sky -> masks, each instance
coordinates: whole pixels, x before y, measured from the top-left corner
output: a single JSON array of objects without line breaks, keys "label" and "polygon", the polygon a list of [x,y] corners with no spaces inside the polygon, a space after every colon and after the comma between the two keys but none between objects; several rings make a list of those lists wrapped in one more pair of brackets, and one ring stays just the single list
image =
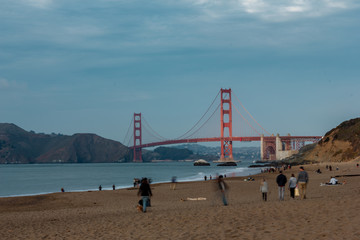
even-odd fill
[{"label": "sky", "polygon": [[359,117],[360,89],[360,2],[356,0],[181,0],[174,1],[156,0],[149,1],[130,0],[0,0],[0,123],[13,123],[29,131],[71,135],[77,133],[94,133],[103,137],[122,142],[129,127],[133,114],[141,112],[153,129],[166,138],[174,138],[183,134],[199,120],[221,88],[230,88],[256,120],[270,133],[281,134],[321,136],[345,120]]}]

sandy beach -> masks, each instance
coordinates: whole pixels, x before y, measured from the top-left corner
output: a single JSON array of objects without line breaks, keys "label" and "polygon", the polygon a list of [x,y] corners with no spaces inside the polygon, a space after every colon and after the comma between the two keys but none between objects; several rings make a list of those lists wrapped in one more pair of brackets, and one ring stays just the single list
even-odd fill
[{"label": "sandy beach", "polygon": [[[255,181],[244,181],[244,177],[224,179],[230,188],[228,194],[229,205],[224,207],[215,188],[215,181],[178,183],[175,190],[170,190],[170,184],[151,184],[153,195],[148,213],[137,212],[136,206],[139,199],[136,189],[124,189],[112,191],[104,191],[73,193],[58,193],[37,196],[6,198],[0,198],[0,239],[189,239],[329,239],[360,239],[360,176],[341,176],[343,175],[360,175],[360,168],[355,167],[357,162],[348,163],[330,163],[333,167],[333,172],[325,169],[326,163],[303,166],[309,174],[310,181],[308,185],[307,200],[290,199],[288,188],[285,193],[285,201],[278,201],[278,192],[275,180],[279,173],[265,173],[254,176]],[[267,203],[262,201],[260,190],[260,181],[264,176],[268,182],[270,191]],[[329,182],[330,176],[340,176],[336,179],[346,184],[333,186],[320,186],[320,183]],[[295,166],[291,169],[284,172],[288,179],[293,172],[297,178],[299,167]],[[206,198],[206,200],[180,200],[187,199]],[[318,168],[323,172],[320,174],[314,172]]]}]

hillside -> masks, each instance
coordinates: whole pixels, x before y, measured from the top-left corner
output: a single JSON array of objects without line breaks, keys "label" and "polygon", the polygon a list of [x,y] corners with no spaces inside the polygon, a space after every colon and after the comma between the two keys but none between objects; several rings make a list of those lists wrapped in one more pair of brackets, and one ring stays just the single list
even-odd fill
[{"label": "hillside", "polygon": [[344,122],[335,128],[326,133],[324,137],[316,144],[308,146],[300,152],[300,155],[291,157],[294,158],[300,158],[304,160],[314,161],[321,162],[344,162],[353,160],[360,157],[360,118],[356,118]]},{"label": "hillside", "polygon": [[28,132],[21,128],[13,124],[4,123],[0,123],[0,163],[51,163],[55,162],[70,163],[99,163],[123,161],[127,157],[128,151],[127,147],[118,142],[100,137],[94,134],[75,134],[71,136],[68,136],[56,134],[39,134],[32,132]]},{"label": "hillside", "polygon": [[[187,149],[191,151],[195,154],[200,155],[209,156],[211,160],[214,160],[219,159],[221,150],[221,146],[214,147],[210,147],[197,144],[185,144],[181,145],[175,146],[175,148],[183,149]],[[258,147],[233,147],[233,155],[235,160],[256,160],[260,159],[260,146]]]}]

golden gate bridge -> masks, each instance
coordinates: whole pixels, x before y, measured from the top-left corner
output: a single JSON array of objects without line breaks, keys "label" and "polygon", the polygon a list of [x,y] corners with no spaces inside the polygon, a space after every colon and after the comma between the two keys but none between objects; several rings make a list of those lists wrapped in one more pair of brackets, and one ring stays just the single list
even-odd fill
[{"label": "golden gate bridge", "polygon": [[215,142],[221,142],[220,162],[230,162],[234,161],[233,154],[233,142],[245,142],[260,141],[261,153],[261,160],[279,160],[292,155],[307,143],[313,143],[318,141],[323,137],[319,136],[292,136],[289,134],[286,136],[274,135],[265,130],[255,119],[244,106],[236,96],[231,89],[221,89],[201,118],[186,132],[177,138],[169,139],[162,136],[155,131],[141,113],[134,113],[133,117],[126,135],[124,141],[132,151],[134,162],[142,162],[142,148],[184,143]]}]

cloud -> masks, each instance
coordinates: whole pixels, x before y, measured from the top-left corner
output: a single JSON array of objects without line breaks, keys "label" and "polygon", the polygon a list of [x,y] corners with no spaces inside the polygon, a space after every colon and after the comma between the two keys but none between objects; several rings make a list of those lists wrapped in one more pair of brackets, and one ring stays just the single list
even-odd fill
[{"label": "cloud", "polygon": [[[213,0],[196,0],[194,4],[196,6],[201,6],[206,14],[207,12],[209,16],[215,16],[219,17],[220,12],[223,12],[222,17],[227,18],[230,12],[232,17],[238,15],[240,16],[245,14],[268,21],[277,22],[284,21],[288,21],[300,18],[321,17],[341,11],[351,9],[355,7],[359,7],[359,3],[355,0],[345,0],[340,2],[337,0],[263,0],[229,0],[225,1]],[[214,14],[215,11],[218,14]]]},{"label": "cloud", "polygon": [[10,82],[6,79],[0,78],[0,89],[5,89],[9,88],[10,84]]},{"label": "cloud", "polygon": [[22,89],[26,86],[24,84],[20,84],[14,81],[10,81],[4,78],[1,78],[0,76],[0,90],[11,90],[18,89]]},{"label": "cloud", "polygon": [[29,5],[35,7],[43,9],[49,8],[53,3],[53,0],[24,0],[22,1]]}]

